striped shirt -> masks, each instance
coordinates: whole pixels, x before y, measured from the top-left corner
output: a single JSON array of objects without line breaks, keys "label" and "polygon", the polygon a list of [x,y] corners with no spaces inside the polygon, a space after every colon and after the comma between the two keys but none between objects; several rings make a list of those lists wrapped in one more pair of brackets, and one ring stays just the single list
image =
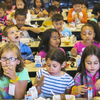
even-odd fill
[{"label": "striped shirt", "polygon": [[55,76],[51,76],[46,69],[40,69],[37,73],[37,78],[40,79],[43,74],[45,76],[44,80],[44,84],[42,88],[41,87],[41,92],[39,96],[46,98],[51,98],[53,96],[51,92],[52,90],[54,93],[55,94],[64,94],[66,89],[70,89],[74,84],[74,81],[72,77],[66,73],[64,73],[64,75],[59,77]]}]

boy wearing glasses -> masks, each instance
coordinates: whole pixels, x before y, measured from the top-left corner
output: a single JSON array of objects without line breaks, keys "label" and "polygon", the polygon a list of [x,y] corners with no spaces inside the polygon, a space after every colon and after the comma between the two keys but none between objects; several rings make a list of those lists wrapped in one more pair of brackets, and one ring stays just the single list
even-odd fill
[{"label": "boy wearing glasses", "polygon": [[16,44],[19,48],[23,58],[25,61],[25,63],[31,63],[33,60],[33,55],[31,50],[29,46],[25,44],[24,45],[21,41],[20,43],[20,33],[17,27],[13,25],[12,25],[5,27],[3,31],[3,35],[4,35],[7,41],[8,42]]}]

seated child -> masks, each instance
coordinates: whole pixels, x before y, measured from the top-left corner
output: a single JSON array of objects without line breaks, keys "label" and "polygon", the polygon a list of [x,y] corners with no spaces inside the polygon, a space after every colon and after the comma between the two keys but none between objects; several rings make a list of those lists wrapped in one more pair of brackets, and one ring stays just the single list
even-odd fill
[{"label": "seated child", "polygon": [[15,8],[15,5],[13,5],[13,0],[4,0],[4,1],[6,8],[6,12],[8,16]]},{"label": "seated child", "polygon": [[54,48],[59,48],[60,49],[65,53],[64,49],[60,48],[61,41],[60,37],[60,33],[55,29],[49,29],[45,31],[42,36],[39,46],[39,55],[43,58],[45,58],[48,51]]},{"label": "seated child", "polygon": [[92,14],[94,14],[94,18],[91,19],[91,21],[95,21],[97,23],[98,18],[100,15],[100,4],[95,4],[93,9]]},{"label": "seated child", "polygon": [[74,48],[71,49],[71,55],[77,57],[75,56],[80,55],[81,56],[85,48],[90,45],[95,45],[99,47],[100,49],[100,31],[99,27],[97,23],[93,21],[90,21],[88,22],[84,25],[82,26],[81,31],[81,35],[80,33],[82,40],[83,38],[83,41],[79,41],[75,43]]},{"label": "seated child", "polygon": [[3,3],[0,3],[0,27],[2,27],[6,25],[7,15],[6,17],[5,6]]},{"label": "seated child", "polygon": [[48,13],[45,8],[45,5],[43,0],[34,0],[34,7],[32,9],[32,13],[33,15],[37,15],[37,17],[43,17],[48,15]]},{"label": "seated child", "polygon": [[16,25],[18,29],[22,31],[22,36],[21,37],[27,38],[31,37],[37,39],[38,34],[40,33],[40,29],[39,28],[35,28],[29,25],[24,24],[26,19],[26,10],[22,9],[17,9],[15,13],[15,19],[17,24]]},{"label": "seated child", "polygon": [[98,92],[99,90],[100,92],[100,84],[99,86],[100,82],[100,50],[97,46],[93,45],[89,45],[91,46],[87,46],[83,52],[80,65],[79,66],[77,72],[78,70],[78,72],[75,77],[74,80],[75,84],[76,85],[72,87],[72,95],[73,93],[76,97],[81,98],[81,97],[86,98],[88,97],[88,87],[92,87],[92,93],[93,97],[96,96],[97,96]]},{"label": "seated child", "polygon": [[60,0],[53,0],[52,5],[55,5],[58,9],[58,13],[61,14],[62,12],[62,8],[60,6]]},{"label": "seated child", "polygon": [[20,43],[20,33],[17,27],[13,25],[8,25],[10,26],[6,26],[3,31],[3,34],[8,42],[16,44],[19,48],[23,58],[25,61],[25,63],[31,63],[33,60],[33,55],[31,50],[29,46],[25,44],[24,45],[21,41]]},{"label": "seated child", "polygon": [[53,15],[57,13],[58,11],[57,7],[53,5],[51,5],[50,7],[49,5],[47,12],[48,10],[48,18],[45,19],[43,23],[43,26],[51,26],[52,24],[52,19],[51,19]]},{"label": "seated child", "polygon": [[86,23],[87,21],[87,15],[85,11],[84,10],[83,11],[81,7],[82,1],[80,0],[73,0],[72,2],[73,8],[70,9],[68,13],[67,21],[70,23],[73,22],[78,23],[82,22],[80,23]]},{"label": "seated child", "polygon": [[83,10],[87,12],[88,8],[88,2],[84,1],[83,1],[81,6]]},{"label": "seated child", "polygon": [[[1,68],[0,73],[0,98],[1,100],[4,99],[24,99],[24,97],[28,83],[30,82],[30,80],[27,69],[25,67],[22,56],[21,55],[19,48],[14,44],[10,43],[9,44],[7,43],[3,45],[0,49],[0,70]],[[9,95],[9,89],[10,89],[11,92],[12,91],[12,93],[10,92],[10,93]],[[9,87],[10,84],[11,88],[10,88]],[[14,95],[12,94],[14,92]],[[15,89],[14,87],[15,85]]]},{"label": "seated child", "polygon": [[67,24],[65,28],[62,26],[64,25],[63,16],[60,14],[55,14],[54,16],[53,14],[52,21],[52,25],[53,25],[55,29],[59,31],[61,35],[61,38],[63,36],[64,37],[68,36],[71,37],[72,35],[71,31],[67,28]]},{"label": "seated child", "polygon": [[43,83],[42,81],[40,85],[41,91],[39,95],[41,97],[48,98],[52,98],[53,95],[52,92],[55,94],[70,94],[71,92],[71,88],[74,84],[74,80],[73,79],[70,75],[63,71],[66,64],[66,57],[63,51],[57,48],[53,48],[55,49],[52,49],[47,53],[46,58],[46,69],[41,69],[37,72],[37,76],[36,76],[34,84],[37,84],[40,79],[43,78],[44,75],[44,78]]}]

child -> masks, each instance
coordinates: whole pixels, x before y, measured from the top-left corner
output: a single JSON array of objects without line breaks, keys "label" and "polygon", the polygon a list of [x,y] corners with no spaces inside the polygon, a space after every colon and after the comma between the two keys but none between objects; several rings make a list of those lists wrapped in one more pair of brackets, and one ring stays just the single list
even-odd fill
[{"label": "child", "polygon": [[48,15],[48,13],[45,8],[45,5],[43,0],[34,0],[34,7],[31,9],[33,10],[32,13],[33,15],[36,14],[38,18],[39,17],[43,17],[47,15]]},{"label": "child", "polygon": [[13,25],[8,25],[10,26],[5,27],[3,31],[3,34],[8,42],[16,44],[19,48],[23,58],[25,61],[25,63],[31,63],[32,60],[33,62],[33,55],[31,50],[29,46],[25,44],[24,45],[21,41],[20,43],[20,33],[17,27]]},{"label": "child", "polygon": [[44,20],[43,25],[44,26],[51,26],[52,24],[52,19],[51,19],[54,14],[57,14],[58,10],[56,6],[52,5],[48,7],[48,15],[49,17],[48,18]]},{"label": "child", "polygon": [[88,87],[92,87],[93,91],[92,96],[93,94],[93,97],[97,95],[98,91],[100,91],[100,87],[99,83],[100,85],[100,80],[97,79],[100,79],[100,50],[97,46],[93,45],[86,47],[82,55],[81,62],[78,68],[78,72],[75,77],[74,79],[75,85],[76,86],[72,87],[72,93],[76,95],[76,97],[88,97],[88,95],[87,91]]},{"label": "child", "polygon": [[88,2],[84,1],[83,1],[81,6],[83,10],[87,12],[88,8]]},{"label": "child", "polygon": [[[0,94],[0,99],[23,99],[25,94],[28,82],[29,80],[30,82],[30,80],[27,69],[25,68],[23,67],[25,67],[22,56],[21,55],[19,48],[14,44],[8,43],[10,44],[6,43],[8,44],[3,45],[0,50],[0,92],[1,96]],[[8,90],[15,90],[15,92],[14,95],[10,95],[8,92]],[[9,85],[12,86],[15,86],[15,89],[12,87],[13,88],[9,88]],[[11,84],[12,82],[12,85],[9,84]]]},{"label": "child", "polygon": [[59,49],[55,48],[57,49],[53,49],[48,52],[46,56],[46,69],[40,69],[38,73],[37,71],[37,75],[35,81],[35,83],[34,84],[38,82],[39,79],[43,76],[44,76],[44,80],[43,84],[42,82],[40,83],[44,85],[41,88],[41,92],[39,96],[46,98],[51,98],[53,96],[52,91],[55,94],[61,94],[70,93],[70,90],[71,88],[74,84],[73,78],[69,75],[63,71],[62,70],[65,66],[66,62],[65,61],[65,55],[63,51]]},{"label": "child", "polygon": [[22,33],[22,37],[26,38],[30,38],[31,37],[37,39],[38,33],[40,33],[40,29],[39,28],[35,28],[29,25],[25,25],[26,15],[26,10],[22,9],[17,9],[15,13],[15,19],[17,24],[15,25],[17,26],[19,30],[21,30],[23,34]]},{"label": "child", "polygon": [[60,0],[53,0],[52,5],[55,5],[58,9],[58,13],[61,14],[62,12],[62,8],[60,6]]},{"label": "child", "polygon": [[43,33],[42,38],[39,45],[39,55],[43,58],[45,58],[47,53],[50,49],[57,48],[61,49],[65,54],[65,51],[61,48],[59,47],[61,43],[60,35],[58,31],[54,29],[49,29],[47,30]]},{"label": "child", "polygon": [[15,4],[13,7],[13,0],[4,0],[4,1],[6,8],[6,12],[8,16],[15,8]]},{"label": "child", "polygon": [[93,9],[92,14],[94,14],[94,18],[91,19],[91,21],[95,21],[97,24],[97,20],[100,15],[100,4],[95,4]]},{"label": "child", "polygon": [[0,3],[0,27],[4,26],[5,24],[6,26],[7,15],[6,17],[5,9],[5,5],[2,3]]},{"label": "child", "polygon": [[[64,36],[63,37],[69,36],[70,38],[72,35],[71,31],[66,27],[64,29],[63,24],[64,26],[63,16],[60,14],[55,14],[54,16],[53,14],[52,20],[52,24],[56,30],[58,30],[61,34],[62,36],[60,37]],[[67,26],[67,25],[66,24],[66,26]]]},{"label": "child", "polygon": [[73,56],[77,56],[77,54],[80,55],[82,55],[83,50],[84,52],[85,47],[87,47],[89,45],[95,45],[99,47],[100,49],[100,30],[98,24],[93,21],[91,21],[82,26],[81,31],[81,37],[83,40],[84,41],[80,41],[76,43],[75,42],[74,48],[71,49],[71,55]]},{"label": "child", "polygon": [[87,21],[87,15],[85,11],[81,9],[81,7],[82,1],[80,0],[73,0],[72,2],[73,8],[70,9],[68,13],[67,21],[70,23],[72,22],[76,22],[81,23],[79,22],[83,23],[86,23]]}]

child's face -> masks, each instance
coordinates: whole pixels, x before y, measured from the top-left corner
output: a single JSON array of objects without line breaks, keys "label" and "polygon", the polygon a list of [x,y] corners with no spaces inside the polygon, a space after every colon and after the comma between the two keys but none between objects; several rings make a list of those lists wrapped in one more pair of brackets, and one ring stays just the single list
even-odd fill
[{"label": "child's face", "polygon": [[12,9],[13,2],[11,1],[13,0],[6,0],[5,3],[5,4],[7,8],[8,9]]},{"label": "child's face", "polygon": [[74,4],[73,7],[74,11],[79,12],[81,9],[81,4]]},{"label": "child's face", "polygon": [[46,66],[47,70],[48,71],[50,75],[55,76],[61,76],[61,68],[62,68],[61,64],[56,61],[49,60],[51,59],[49,57],[46,62]]},{"label": "child's face", "polygon": [[60,42],[60,35],[59,37],[58,32],[52,32],[49,44],[50,44],[50,48],[57,48],[59,46]]},{"label": "child's face", "polygon": [[81,6],[83,10],[87,11],[87,7],[83,4]]},{"label": "child's face", "polygon": [[97,71],[98,71],[100,67],[98,66],[100,66],[99,59],[94,55],[89,55],[91,56],[87,56],[85,60],[85,67],[88,72],[92,75],[95,75]]},{"label": "child's face", "polygon": [[1,8],[0,9],[0,18],[4,16],[5,15],[5,11]]},{"label": "child's face", "polygon": [[20,40],[20,33],[17,27],[13,27],[7,30],[8,34],[7,41],[10,41],[12,43],[18,43]]},{"label": "child's face", "polygon": [[52,18],[53,15],[58,13],[56,12],[58,11],[50,11],[49,16],[50,17]]},{"label": "child's face", "polygon": [[42,2],[41,4],[41,0],[36,0],[36,2],[35,3],[37,8],[41,8]]},{"label": "child's face", "polygon": [[26,18],[24,15],[17,15],[15,19],[18,27],[21,28],[23,26],[24,26]]},{"label": "child's face", "polygon": [[63,23],[64,23],[62,19],[61,21],[56,21],[58,22],[54,21],[53,20],[52,24],[56,30],[60,31],[58,32],[62,31]]},{"label": "child's face", "polygon": [[52,4],[56,6],[58,9],[60,5],[60,2],[54,1]]},{"label": "child's face", "polygon": [[88,44],[91,44],[93,39],[95,36],[94,29],[93,28],[88,26],[84,26],[81,31],[81,38],[84,40],[82,41]]},{"label": "child's face", "polygon": [[17,55],[15,50],[12,51],[8,50],[9,51],[4,51],[2,55],[1,56],[1,65],[4,71],[4,73],[7,67],[11,67],[16,68],[17,65],[20,64],[20,60],[17,59]]},{"label": "child's face", "polygon": [[25,5],[24,5],[23,1],[19,0],[17,0],[16,3],[17,10],[18,9],[23,9]]}]

